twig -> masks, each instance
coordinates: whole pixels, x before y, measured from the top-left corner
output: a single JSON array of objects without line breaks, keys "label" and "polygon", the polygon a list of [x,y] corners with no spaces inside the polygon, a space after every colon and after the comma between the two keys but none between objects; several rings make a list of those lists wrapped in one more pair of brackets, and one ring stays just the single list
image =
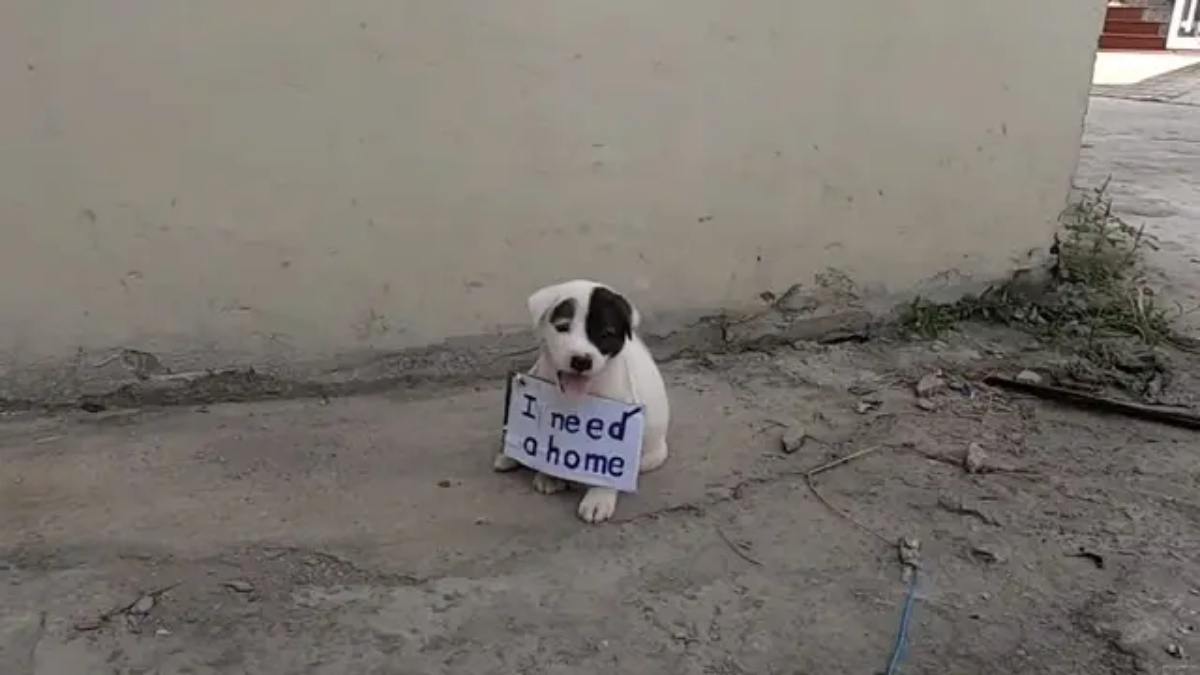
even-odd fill
[{"label": "twig", "polygon": [[81,631],[93,631],[102,627],[115,617],[129,613],[143,598],[148,596],[156,600],[162,595],[179,586],[178,582],[139,595],[132,601],[121,606],[109,610],[99,615],[93,620],[82,621],[75,624],[75,629]]},{"label": "twig", "polygon": [[747,562],[757,566],[762,566],[761,562],[752,557],[744,551],[727,536],[721,528],[717,527],[716,530],[719,536],[726,545],[739,557]]},{"label": "twig", "polygon": [[1060,402],[1080,408],[1119,414],[1147,421],[1153,421],[1192,430],[1200,430],[1200,417],[1183,409],[1161,406],[1157,406],[1109,398],[1065,388],[1023,382],[1001,376],[991,375],[984,379],[985,384],[1032,395],[1041,398]]},{"label": "twig", "polygon": [[872,535],[889,546],[893,546],[894,542],[859,521],[849,514],[836,507],[818,490],[814,481],[815,476],[866,455],[877,451],[884,446],[872,446],[818,466],[805,473],[805,481],[809,489],[822,504],[833,513],[860,529]]},{"label": "twig", "polygon": [[876,445],[833,460],[809,470],[806,474],[806,478],[812,478],[831,469],[882,449],[883,445]]}]

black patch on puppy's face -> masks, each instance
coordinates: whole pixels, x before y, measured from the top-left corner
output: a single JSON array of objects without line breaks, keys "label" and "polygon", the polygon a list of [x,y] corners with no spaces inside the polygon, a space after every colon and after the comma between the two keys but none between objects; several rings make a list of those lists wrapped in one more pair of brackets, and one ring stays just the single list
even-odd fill
[{"label": "black patch on puppy's face", "polygon": [[570,330],[570,326],[576,314],[577,305],[574,299],[565,299],[554,307],[549,314],[548,321],[555,329],[558,333],[565,333]]},{"label": "black patch on puppy's face", "polygon": [[625,343],[632,335],[632,322],[633,310],[628,301],[621,295],[603,287],[595,287],[591,293],[585,324],[585,328],[588,339],[604,356],[611,358],[621,351]]}]

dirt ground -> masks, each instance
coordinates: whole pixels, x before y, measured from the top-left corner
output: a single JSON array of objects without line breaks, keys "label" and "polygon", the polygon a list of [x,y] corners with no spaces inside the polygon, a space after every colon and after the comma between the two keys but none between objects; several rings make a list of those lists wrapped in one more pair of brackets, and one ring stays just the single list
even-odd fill
[{"label": "dirt ground", "polygon": [[[672,361],[664,367],[673,398],[672,459],[618,506],[617,523],[587,527],[574,516],[575,495],[536,495],[527,474],[492,473],[502,403],[501,384],[362,397],[8,418],[0,426],[0,674],[143,674],[645,674],[780,675],[884,672],[906,591],[894,543],[903,536],[921,541],[921,580],[903,673],[1108,674],[1200,672],[1200,458],[1193,432],[1040,402],[979,385],[984,374],[1033,369],[1050,377],[1064,357],[1018,333],[974,325],[936,341],[876,339]],[[1174,352],[1163,399],[1191,404],[1200,361]],[[818,498],[803,478],[808,468],[867,448],[874,451],[817,477]],[[971,443],[984,450],[984,471],[970,474],[961,463]],[[797,452],[783,453],[780,436],[801,429],[809,438]],[[913,390],[922,377],[934,389],[921,404]],[[1107,160],[1084,157],[1093,173]]]},{"label": "dirt ground", "polygon": [[[1199,653],[1200,531],[1196,447],[1189,432],[1069,410],[1002,395],[970,383],[995,368],[1044,367],[1052,362],[1019,337],[979,329],[943,342],[816,346],[672,363],[666,369],[677,409],[671,463],[620,504],[618,523],[588,528],[574,517],[572,497],[534,494],[527,476],[490,472],[502,394],[498,385],[441,393],[422,399],[356,398],[17,420],[4,425],[0,550],[1,672],[64,675],[90,673],[876,673],[885,664],[905,588],[892,542],[903,535],[921,539],[924,573],[905,673],[1161,673]],[[805,486],[805,469],[868,446],[879,450],[817,478],[824,497],[864,527],[835,514]],[[931,412],[917,406],[912,383],[940,369],[945,375]],[[968,474],[958,463],[972,441],[983,446],[996,473]],[[793,455],[779,450],[784,427],[803,427],[811,439]]]}]

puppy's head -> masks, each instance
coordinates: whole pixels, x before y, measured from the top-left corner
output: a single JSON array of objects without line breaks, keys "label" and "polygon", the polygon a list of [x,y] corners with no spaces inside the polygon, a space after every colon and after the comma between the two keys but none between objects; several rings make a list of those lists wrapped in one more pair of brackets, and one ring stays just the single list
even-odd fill
[{"label": "puppy's head", "polygon": [[623,296],[608,286],[587,280],[574,280],[542,288],[529,297],[528,306],[543,354],[556,371],[560,389],[569,395],[582,395],[587,392],[590,381],[607,367],[611,360],[619,355],[638,327],[641,318],[636,308]]}]

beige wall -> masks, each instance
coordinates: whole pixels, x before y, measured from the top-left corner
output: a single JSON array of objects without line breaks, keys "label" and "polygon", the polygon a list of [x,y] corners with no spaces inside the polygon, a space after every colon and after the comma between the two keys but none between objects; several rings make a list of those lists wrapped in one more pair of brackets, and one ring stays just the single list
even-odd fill
[{"label": "beige wall", "polygon": [[527,292],[559,277],[592,276],[625,288],[649,312],[750,306],[764,289],[779,289],[832,265],[861,282],[901,292],[940,274],[991,279],[1012,267],[1012,258],[1047,242],[1074,168],[1103,2],[912,0],[897,2],[762,0],[508,0],[255,0],[6,0],[0,13],[0,364],[22,365],[124,346],[153,351],[318,358],[368,347],[393,350],[521,322]]}]

